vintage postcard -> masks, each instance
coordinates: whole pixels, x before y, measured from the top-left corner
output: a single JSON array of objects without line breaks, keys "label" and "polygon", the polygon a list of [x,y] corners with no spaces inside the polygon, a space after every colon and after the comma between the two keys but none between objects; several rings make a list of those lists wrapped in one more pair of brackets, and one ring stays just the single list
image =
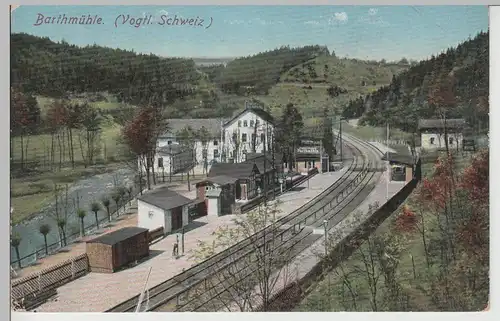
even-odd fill
[{"label": "vintage postcard", "polygon": [[480,6],[64,6],[19,6],[11,11],[10,55],[11,59],[10,116],[11,227],[10,244],[11,310],[38,312],[97,312],[408,311],[482,311],[489,303],[489,44],[488,7]]}]

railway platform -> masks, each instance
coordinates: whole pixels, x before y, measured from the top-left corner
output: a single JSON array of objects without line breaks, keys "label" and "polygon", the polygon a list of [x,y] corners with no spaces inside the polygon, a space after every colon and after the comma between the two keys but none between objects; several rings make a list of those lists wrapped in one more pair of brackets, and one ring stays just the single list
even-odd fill
[{"label": "railway platform", "polygon": [[[397,193],[405,186],[405,182],[387,182],[387,175],[380,175],[374,188],[357,208],[341,221],[328,229],[327,233],[329,238],[334,237],[335,241],[330,240],[329,244],[334,245],[346,236],[353,232],[358,225],[366,220],[370,206],[377,202],[380,206]],[[325,251],[324,242],[324,237],[318,238],[311,237],[312,241],[308,247],[297,255],[292,261],[289,266],[286,274],[280,275],[274,288],[276,291],[283,288],[288,284],[294,280],[300,280],[318,264],[322,255]],[[306,226],[306,229],[314,229],[314,231],[324,235],[322,228]]]},{"label": "railway platform", "polygon": [[[90,273],[57,289],[58,293],[54,300],[45,303],[37,308],[37,312],[102,312],[138,294],[142,291],[146,277],[150,267],[152,268],[148,284],[148,289],[178,274],[193,265],[194,261],[190,259],[190,251],[198,246],[198,240],[210,241],[215,237],[211,234],[220,226],[232,226],[232,221],[237,215],[227,215],[220,217],[203,217],[194,221],[188,228],[185,234],[184,254],[177,259],[172,256],[173,245],[176,241],[177,234],[170,235],[150,246],[151,255],[144,261],[135,266],[112,274]],[[280,204],[281,216],[288,215],[299,207],[305,204],[339,179],[347,168],[340,170],[341,171],[318,174],[277,198],[283,202]],[[179,253],[183,252],[180,244]]]},{"label": "railway platform", "polygon": [[[355,211],[350,214],[337,224],[328,230],[328,236],[339,240],[353,232],[358,225],[366,220],[370,206],[377,202],[381,206],[386,202],[387,196],[391,198],[405,186],[405,182],[396,182],[392,181],[387,184],[387,175],[381,175],[376,186],[362,203],[357,207]],[[303,277],[318,263],[320,259],[318,254],[324,253],[324,238],[318,240],[313,244],[298,255],[294,260],[291,268],[293,275],[299,279]]]}]

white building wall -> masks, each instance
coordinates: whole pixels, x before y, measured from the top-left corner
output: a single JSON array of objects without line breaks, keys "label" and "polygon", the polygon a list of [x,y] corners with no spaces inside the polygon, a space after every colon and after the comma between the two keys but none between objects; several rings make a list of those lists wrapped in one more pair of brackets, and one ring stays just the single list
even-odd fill
[{"label": "white building wall", "polygon": [[[214,159],[219,162],[221,162],[222,146],[220,138],[212,138],[208,140],[205,146],[201,141],[197,141],[195,144],[196,160],[198,165],[203,165],[203,149],[206,148],[207,150],[207,162],[209,166]],[[217,155],[215,151],[215,150],[217,150]]]},{"label": "white building wall", "polygon": [[[446,146],[444,134],[434,133],[421,133],[421,148],[426,149],[432,149],[445,148]],[[463,135],[460,133],[448,133],[448,139],[453,138],[449,145],[450,150],[457,147],[457,142],[460,148],[462,145]]]},{"label": "white building wall", "polygon": [[153,205],[140,200],[138,200],[138,227],[146,228],[152,230],[160,227],[164,227],[166,234],[167,230],[165,224],[165,212],[164,210]]},{"label": "white building wall", "polygon": [[[221,162],[222,146],[220,138],[212,138],[204,145],[201,140],[196,141],[194,149],[197,167],[202,167],[204,163],[203,154],[203,149],[206,148],[207,150],[207,170],[209,170],[214,159],[218,162]],[[164,170],[165,174],[170,174],[170,156],[165,154],[156,154],[154,161],[155,171],[161,175]],[[169,145],[168,142],[172,144],[178,144],[173,137],[159,139],[158,143],[158,147],[165,147]],[[158,166],[158,158],[163,158],[164,169],[159,167]],[[217,153],[214,151],[217,150]]]},{"label": "white building wall", "polygon": [[[248,153],[252,153],[252,136],[255,132],[255,122],[258,121],[256,141],[256,153],[263,153],[265,141],[272,138],[272,134],[274,129],[272,124],[266,122],[261,118],[252,112],[251,111],[247,111],[238,118],[229,123],[224,129],[224,148],[227,152],[227,158],[233,158],[235,162],[241,162],[245,160],[243,156],[245,151]],[[236,133],[240,143],[238,150],[236,152],[236,145],[233,139],[233,134]],[[261,134],[263,133],[265,137],[264,141],[261,140]],[[243,137],[246,133],[246,142],[243,142]]]},{"label": "white building wall", "polygon": [[207,203],[207,215],[210,216],[218,216],[218,209],[219,207],[218,202],[219,202],[218,198],[214,197],[209,197]]}]

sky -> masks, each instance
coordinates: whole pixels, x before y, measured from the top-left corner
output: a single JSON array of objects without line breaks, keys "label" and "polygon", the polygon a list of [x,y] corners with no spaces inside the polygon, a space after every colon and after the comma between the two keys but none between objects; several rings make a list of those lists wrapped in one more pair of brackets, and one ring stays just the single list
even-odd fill
[{"label": "sky", "polygon": [[[94,44],[169,57],[231,57],[246,56],[285,45],[293,47],[308,45],[325,45],[338,56],[365,59],[375,59],[398,60],[404,57],[418,60],[427,58],[474,36],[479,32],[488,30],[488,6],[250,6],[59,6],[21,6],[12,12],[11,23],[11,33],[23,32],[34,35],[48,37],[55,41],[64,40],[71,44],[82,45]],[[43,24],[36,25],[40,13],[44,17],[96,15],[102,19],[101,24],[81,25]],[[185,19],[196,19],[196,26],[184,25],[168,25],[174,17]],[[151,16],[150,24],[137,27],[130,25],[133,19]]]}]

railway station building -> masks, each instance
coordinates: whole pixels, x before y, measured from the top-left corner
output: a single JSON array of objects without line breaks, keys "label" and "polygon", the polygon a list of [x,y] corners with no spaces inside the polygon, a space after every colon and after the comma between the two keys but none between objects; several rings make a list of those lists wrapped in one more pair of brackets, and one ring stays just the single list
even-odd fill
[{"label": "railway station building", "polygon": [[149,230],[154,230],[163,226],[165,235],[178,230],[189,224],[189,207],[194,201],[164,187],[162,187],[138,197],[138,227],[145,228]]},{"label": "railway station building", "polygon": [[443,119],[419,119],[418,129],[420,133],[421,145],[421,149],[444,149],[446,145],[445,138],[445,127],[448,138],[448,145],[450,149],[456,148],[457,150],[462,147],[463,141],[463,132],[466,126],[466,123],[464,119],[447,119],[446,121]]}]

